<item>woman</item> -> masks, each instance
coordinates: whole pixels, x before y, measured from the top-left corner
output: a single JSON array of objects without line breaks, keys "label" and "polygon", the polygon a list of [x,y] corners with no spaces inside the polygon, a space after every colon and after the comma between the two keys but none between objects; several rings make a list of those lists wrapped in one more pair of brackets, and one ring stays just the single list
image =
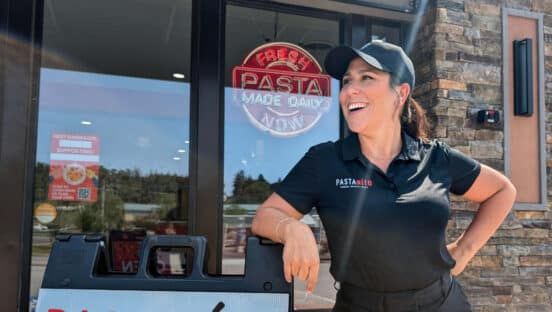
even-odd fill
[{"label": "woman", "polygon": [[[340,286],[333,311],[470,311],[470,306],[459,285],[452,276],[457,276],[497,229],[512,207],[517,192],[510,181],[498,172],[427,136],[428,125],[424,110],[411,96],[415,80],[412,62],[400,47],[380,41],[373,41],[359,50],[346,47],[335,48],[328,54],[325,64],[328,73],[343,82],[338,100],[352,135],[342,140],[320,144],[311,148],[258,210],[252,225],[254,233],[284,244],[283,258],[285,279],[290,282],[293,275],[307,282],[307,292],[312,292],[318,278],[319,260],[317,245],[309,227],[298,220],[315,206],[326,229],[332,260],[330,271]],[[481,204],[468,230],[452,243],[445,246],[445,233],[450,212],[449,191]]]}]

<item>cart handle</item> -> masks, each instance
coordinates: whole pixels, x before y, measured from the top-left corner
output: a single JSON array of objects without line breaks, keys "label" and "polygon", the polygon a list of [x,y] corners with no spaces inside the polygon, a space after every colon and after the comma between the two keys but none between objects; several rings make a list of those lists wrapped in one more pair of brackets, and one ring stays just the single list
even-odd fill
[{"label": "cart handle", "polygon": [[140,251],[140,257],[137,275],[138,277],[149,278],[158,278],[151,275],[148,270],[149,261],[154,249],[161,247],[187,247],[193,249],[192,273],[184,278],[201,279],[205,279],[205,275],[203,273],[203,266],[205,258],[205,254],[207,241],[205,237],[201,236],[173,235],[155,235],[153,236],[148,236],[143,240]]}]

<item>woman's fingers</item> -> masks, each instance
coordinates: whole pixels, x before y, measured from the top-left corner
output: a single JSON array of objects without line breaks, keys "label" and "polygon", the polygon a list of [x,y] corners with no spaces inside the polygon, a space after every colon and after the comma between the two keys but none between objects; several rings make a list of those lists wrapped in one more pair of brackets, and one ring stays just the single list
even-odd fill
[{"label": "woman's fingers", "polygon": [[319,261],[318,249],[313,235],[309,227],[303,224],[298,222],[296,223],[290,223],[286,229],[289,231],[287,238],[284,244],[283,256],[284,272],[285,278],[287,282],[291,282],[294,276],[303,281],[309,281],[309,287],[307,288],[313,289],[318,277]]},{"label": "woman's fingers", "polygon": [[292,261],[292,266],[291,264],[292,270],[292,275],[294,276],[298,276],[300,271],[301,267],[300,263],[297,260],[293,260],[295,261]]},{"label": "woman's fingers", "polygon": [[300,269],[298,273],[298,276],[301,281],[306,281],[309,275],[309,270],[311,269],[309,264],[305,262],[301,263]]},{"label": "woman's fingers", "polygon": [[285,259],[284,260],[284,275],[287,282],[289,283],[293,282],[292,281],[291,264]]},{"label": "woman's fingers", "polygon": [[319,262],[310,267],[309,276],[308,275],[307,291],[308,293],[312,293],[314,289],[316,282],[317,284],[319,269]]},{"label": "woman's fingers", "polygon": [[293,244],[285,244],[283,249],[283,253],[282,257],[283,259],[284,273],[285,278],[288,283],[292,283],[292,279],[296,274],[296,265],[294,259],[295,248],[294,248]]},{"label": "woman's fingers", "polygon": [[[309,258],[310,260],[300,260],[301,258],[291,257],[284,257],[284,274],[287,282],[291,282],[291,278],[294,276],[298,277],[300,280],[305,281],[307,280],[316,282],[316,279],[318,275],[319,266],[319,262],[318,255],[314,255],[313,257]],[[303,259],[308,259],[306,258],[302,258]],[[313,277],[315,278],[313,281]]]}]

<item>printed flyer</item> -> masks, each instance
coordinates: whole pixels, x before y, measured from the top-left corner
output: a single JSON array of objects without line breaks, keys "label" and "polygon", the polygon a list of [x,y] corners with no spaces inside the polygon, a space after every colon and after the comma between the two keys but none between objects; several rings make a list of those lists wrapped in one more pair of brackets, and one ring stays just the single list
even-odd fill
[{"label": "printed flyer", "polygon": [[95,202],[97,199],[97,190],[99,183],[99,137],[94,135],[69,134],[61,133],[52,133],[51,145],[48,198],[50,200]]}]

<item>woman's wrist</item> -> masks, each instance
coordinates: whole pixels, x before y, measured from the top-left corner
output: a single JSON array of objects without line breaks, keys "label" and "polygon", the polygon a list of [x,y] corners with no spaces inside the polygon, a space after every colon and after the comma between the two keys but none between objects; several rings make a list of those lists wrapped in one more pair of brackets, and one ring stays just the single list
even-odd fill
[{"label": "woman's wrist", "polygon": [[471,259],[477,252],[478,250],[474,245],[474,244],[468,241],[463,237],[460,238],[460,239],[455,242],[457,251],[458,251],[460,257],[464,258],[466,257]]},{"label": "woman's wrist", "polygon": [[286,233],[286,229],[288,225],[289,224],[295,220],[297,220],[292,217],[287,216],[279,220],[275,227],[274,234],[276,241],[280,243],[285,243]]},{"label": "woman's wrist", "polygon": [[281,228],[281,239],[282,239],[281,243],[285,244],[290,237],[304,237],[306,230],[310,230],[310,228],[305,224],[298,220],[294,218],[293,219],[284,223]]}]

